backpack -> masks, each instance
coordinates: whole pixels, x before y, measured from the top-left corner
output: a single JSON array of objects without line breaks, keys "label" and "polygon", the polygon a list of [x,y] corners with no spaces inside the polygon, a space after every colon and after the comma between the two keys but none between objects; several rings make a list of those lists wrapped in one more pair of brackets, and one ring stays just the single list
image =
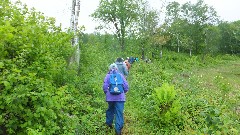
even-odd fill
[{"label": "backpack", "polygon": [[126,60],[124,61],[127,67],[128,70],[128,72],[131,66],[129,62],[127,61],[129,60]]},{"label": "backpack", "polygon": [[118,73],[113,73],[115,74],[110,74],[110,89],[109,87],[110,94],[117,95],[118,95],[124,92],[123,87],[123,80],[120,74]]},{"label": "backpack", "polygon": [[134,58],[132,57],[130,57],[129,62],[131,64],[135,63],[134,62]]}]

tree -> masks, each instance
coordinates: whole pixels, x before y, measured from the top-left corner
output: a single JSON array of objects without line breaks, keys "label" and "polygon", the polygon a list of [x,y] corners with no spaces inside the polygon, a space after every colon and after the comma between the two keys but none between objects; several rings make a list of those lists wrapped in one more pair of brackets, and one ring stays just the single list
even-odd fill
[{"label": "tree", "polygon": [[[107,25],[112,24],[112,25],[115,29],[116,30],[115,33],[119,43],[122,51],[124,50],[125,46],[125,42],[126,32],[129,27],[132,23],[136,21],[138,14],[138,0],[100,0],[100,2],[99,6],[91,16],[98,20],[102,21]],[[112,27],[107,27],[110,28]]]},{"label": "tree", "polygon": [[[177,36],[178,38],[181,37],[186,37],[187,39],[188,40],[182,39],[181,40],[193,42],[193,46],[196,53],[197,54],[201,52],[205,48],[204,44],[205,40],[204,30],[209,26],[210,26],[214,25],[218,23],[218,17],[216,11],[211,7],[205,4],[203,0],[197,0],[199,1],[195,4],[190,3],[192,2],[188,2],[180,6],[179,3],[175,2],[171,3],[167,6],[167,11],[166,15],[167,21],[166,21],[168,28],[168,32],[169,30],[171,34],[173,30],[171,27],[174,27],[175,35],[176,35],[180,34],[185,36]],[[193,49],[191,46],[190,52],[192,48]]]},{"label": "tree", "polygon": [[[140,39],[140,46],[138,46],[141,51],[142,57],[142,59],[145,59],[145,53],[147,48],[150,48],[151,51],[153,52],[153,51],[151,46],[156,43],[153,39],[154,39],[153,36],[155,35],[159,35],[157,28],[159,21],[159,19],[157,11],[149,8],[150,7],[148,2],[143,2],[145,1],[139,2],[139,4],[140,9],[139,10],[138,21],[133,24],[138,27],[136,27],[132,26],[130,31],[133,32],[136,36],[139,41]],[[149,50],[148,52],[150,52]]]},{"label": "tree", "polygon": [[75,49],[75,51],[70,61],[70,63],[74,63],[74,61],[77,65],[77,67],[79,67],[80,57],[79,38],[78,40],[77,32],[78,20],[80,9],[80,0],[72,0],[72,6],[71,21],[71,29],[74,34],[74,38],[72,40],[72,45]]},{"label": "tree", "polygon": [[211,7],[206,5],[203,0],[198,0],[198,1],[196,4],[186,3],[182,6],[184,10],[184,15],[190,24],[190,28],[192,31],[189,35],[193,41],[193,45],[195,46],[195,50],[196,54],[197,54],[206,47],[204,45],[205,39],[204,30],[210,25],[212,25],[217,24],[218,20],[218,17],[216,11]]},{"label": "tree", "polygon": [[223,22],[217,27],[220,29],[221,37],[220,45],[219,47],[222,53],[236,54],[240,52],[240,43],[239,45],[240,39],[240,29],[239,31],[240,25],[240,21],[236,21],[234,22],[229,23],[227,22]]},{"label": "tree", "polygon": [[221,37],[220,30],[217,26],[210,26],[204,29],[206,30],[204,30],[205,36],[205,47],[203,53],[205,54],[209,53],[213,54],[219,52],[219,46]]},{"label": "tree", "polygon": [[170,39],[169,34],[166,33],[164,27],[164,25],[160,26],[162,27],[157,28],[151,36],[150,38],[152,53],[152,58],[158,58],[154,55],[159,54],[159,58],[162,58],[163,50],[163,46],[166,45],[169,40]]}]

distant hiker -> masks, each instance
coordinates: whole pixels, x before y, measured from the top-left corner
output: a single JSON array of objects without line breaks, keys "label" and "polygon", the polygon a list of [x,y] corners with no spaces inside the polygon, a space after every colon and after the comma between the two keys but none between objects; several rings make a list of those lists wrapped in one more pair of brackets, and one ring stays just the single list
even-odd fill
[{"label": "distant hiker", "polygon": [[130,57],[129,59],[129,63],[132,64],[133,64],[135,60],[134,61],[134,57]]},{"label": "distant hiker", "polygon": [[139,60],[139,58],[137,57],[135,57],[135,61],[138,62]]},{"label": "distant hiker", "polygon": [[117,65],[118,71],[126,77],[128,76],[128,72],[127,67],[122,58],[117,58],[115,64]]},{"label": "distant hiker", "polygon": [[[106,76],[104,80],[103,86],[103,90],[106,96],[106,102],[108,102],[108,108],[106,111],[106,123],[108,127],[113,128],[113,123],[114,117],[115,115],[115,131],[117,135],[121,135],[121,133],[124,123],[124,116],[123,112],[124,108],[124,104],[126,100],[125,95],[126,92],[128,92],[129,87],[128,83],[123,75],[118,72],[118,69],[116,64],[114,63],[110,65],[108,74]],[[115,91],[119,93],[114,93]]]},{"label": "distant hiker", "polygon": [[131,65],[128,61],[128,59],[124,60],[124,61],[128,70],[128,73],[131,67]]}]

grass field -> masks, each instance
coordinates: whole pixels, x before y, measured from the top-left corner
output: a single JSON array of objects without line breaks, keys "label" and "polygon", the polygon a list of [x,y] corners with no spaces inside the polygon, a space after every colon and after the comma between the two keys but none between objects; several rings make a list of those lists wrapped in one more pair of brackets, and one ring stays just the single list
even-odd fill
[{"label": "grass field", "polygon": [[[214,65],[202,67],[202,66],[179,72],[173,73],[174,75],[172,81],[176,88],[181,89],[178,94],[183,103],[188,102],[196,107],[200,102],[201,101],[200,107],[195,108],[192,110],[182,110],[184,115],[189,115],[188,119],[190,124],[193,123],[193,125],[186,126],[182,129],[174,133],[179,134],[239,134],[240,132],[239,128],[240,116],[240,59],[231,61],[224,61]],[[131,90],[127,96],[127,101],[125,107],[125,126],[122,134],[131,135],[152,134],[156,134],[156,131],[161,130],[165,127],[154,127],[153,123],[147,124],[140,117],[141,113],[142,103],[145,101],[143,97],[135,92],[138,89],[142,89],[134,83],[136,78],[130,78]],[[135,66],[133,71],[138,71],[140,67]],[[152,86],[147,86],[145,83],[140,85],[145,85],[146,89]],[[198,128],[202,128],[203,129],[198,131]],[[211,116],[210,120],[206,119]],[[169,133],[165,132],[165,134],[170,134]]]}]

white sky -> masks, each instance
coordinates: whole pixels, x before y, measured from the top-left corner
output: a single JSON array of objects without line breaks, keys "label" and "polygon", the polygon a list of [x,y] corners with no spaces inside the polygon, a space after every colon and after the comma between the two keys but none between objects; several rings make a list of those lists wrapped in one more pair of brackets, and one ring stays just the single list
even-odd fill
[{"label": "white sky", "polygon": [[[63,28],[66,28],[70,26],[71,10],[72,0],[19,0],[28,5],[28,7],[35,7],[38,11],[43,12],[45,16],[54,17],[56,18],[56,21],[57,25],[62,24]],[[204,0],[206,4],[213,7],[217,12],[221,19],[225,21],[233,21],[240,20],[240,10],[239,6],[240,4],[240,0]],[[99,3],[99,0],[81,0],[80,14],[79,19],[79,26],[84,25],[86,29],[85,33],[86,32],[89,33],[94,32],[95,27],[99,24],[98,23],[93,21],[91,17],[89,17],[90,13],[91,15],[97,7]],[[162,1],[168,1],[166,2],[173,1],[173,0],[147,0],[149,1],[151,6],[154,8],[160,9]],[[197,0],[174,0],[176,1],[182,4],[191,1],[191,2],[196,4]],[[10,0],[13,1],[18,1],[16,0]]]}]

